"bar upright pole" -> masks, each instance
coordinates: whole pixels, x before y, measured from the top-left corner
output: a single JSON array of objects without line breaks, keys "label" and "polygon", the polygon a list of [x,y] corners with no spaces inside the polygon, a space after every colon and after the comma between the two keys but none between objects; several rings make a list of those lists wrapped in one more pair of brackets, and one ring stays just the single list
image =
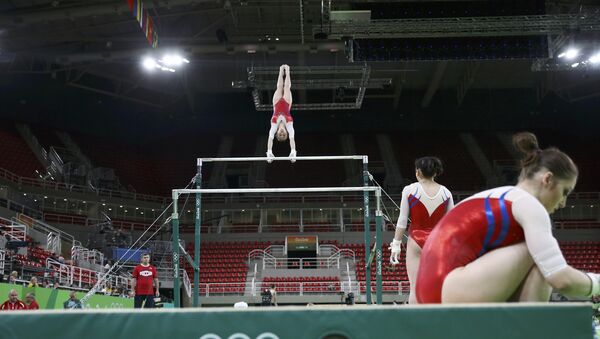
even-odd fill
[{"label": "bar upright pole", "polygon": [[383,214],[381,208],[381,188],[375,192],[376,198],[376,217],[375,215],[376,223],[376,301],[378,305],[382,305],[382,236]]},{"label": "bar upright pole", "polygon": [[174,191],[172,195],[173,195],[173,203],[172,226],[172,251],[173,271],[174,283],[173,287],[174,293],[174,307],[179,309],[180,305],[180,287],[179,264],[179,218],[177,210],[178,208],[178,200],[179,194]]},{"label": "bar upright pole", "polygon": [[[195,212],[194,237],[194,271],[193,306],[196,307],[201,307],[201,302],[199,298],[199,269],[200,257],[201,235],[201,192],[196,193]],[[197,174],[195,180],[195,185],[196,189],[200,189],[202,181],[202,160],[198,158],[197,163]]]},{"label": "bar upright pole", "polygon": [[[363,192],[364,206],[364,231],[365,253],[366,288],[366,304],[368,305],[372,303],[371,288],[371,265],[369,264],[370,250],[371,252],[370,243],[370,223],[369,200],[369,194],[368,190]],[[365,187],[369,185],[368,158],[367,156],[363,156],[363,184]]]}]

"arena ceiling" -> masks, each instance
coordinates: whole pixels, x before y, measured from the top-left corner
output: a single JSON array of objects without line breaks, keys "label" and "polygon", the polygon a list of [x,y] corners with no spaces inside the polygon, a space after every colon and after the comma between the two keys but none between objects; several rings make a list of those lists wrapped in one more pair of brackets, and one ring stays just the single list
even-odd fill
[{"label": "arena ceiling", "polygon": [[[247,68],[253,66],[274,66],[284,63],[301,66],[350,66],[343,43],[340,39],[316,39],[314,33],[322,29],[324,0],[164,0],[144,1],[158,28],[161,49],[176,49],[183,52],[191,62],[185,70],[174,74],[146,74],[139,65],[141,58],[151,50],[138,24],[131,14],[125,0],[53,0],[9,0],[0,2],[0,73],[22,77],[33,75],[46,75],[60,84],[157,108],[180,101],[186,101],[193,108],[195,94],[219,92],[245,92],[232,87],[232,82],[247,79]],[[422,90],[421,105],[427,107],[438,90],[456,90],[458,102],[472,89],[533,89],[541,96],[550,90],[570,100],[597,96],[600,85],[599,72],[532,72],[533,60],[491,60],[477,61],[436,60],[426,61],[371,62],[371,77],[392,78],[392,87],[366,92],[365,100],[386,99],[394,106],[406,90]],[[585,1],[547,1],[545,7],[548,14],[599,14],[595,0]],[[352,4],[370,1],[332,1],[332,9],[350,9]],[[597,32],[587,32],[586,40],[597,39]],[[579,32],[564,32],[563,37],[571,37]]]}]

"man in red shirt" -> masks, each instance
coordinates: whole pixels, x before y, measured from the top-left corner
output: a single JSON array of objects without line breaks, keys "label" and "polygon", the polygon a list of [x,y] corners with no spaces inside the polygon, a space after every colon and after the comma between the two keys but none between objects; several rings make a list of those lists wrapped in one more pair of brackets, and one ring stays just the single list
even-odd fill
[{"label": "man in red shirt", "polygon": [[3,303],[0,307],[0,311],[20,310],[24,310],[28,308],[26,306],[22,301],[18,300],[18,294],[16,290],[12,289],[9,293],[8,300]]},{"label": "man in red shirt", "polygon": [[27,293],[26,295],[25,302],[28,310],[37,310],[39,309],[39,305],[37,303],[35,299],[35,294],[33,293]]},{"label": "man in red shirt", "polygon": [[[146,253],[141,256],[141,263],[134,268],[133,273],[132,288],[134,292],[134,308],[142,308],[142,303],[144,302],[143,308],[154,308],[154,296],[159,297],[159,283],[156,268],[150,264],[150,255]],[[153,281],[155,286],[155,291],[153,288]]]}]

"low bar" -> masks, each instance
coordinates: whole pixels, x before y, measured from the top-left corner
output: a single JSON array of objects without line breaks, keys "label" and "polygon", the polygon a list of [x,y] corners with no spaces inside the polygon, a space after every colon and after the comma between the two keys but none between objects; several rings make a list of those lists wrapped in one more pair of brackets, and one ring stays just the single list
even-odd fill
[{"label": "low bar", "polygon": [[271,160],[274,161],[291,161],[293,158],[297,161],[324,160],[362,160],[368,156],[364,155],[348,155],[346,156],[299,156],[294,158],[288,157],[275,157],[271,158],[265,157],[239,157],[217,158],[198,158],[198,161],[207,162],[242,162],[265,161]]},{"label": "low bar", "polygon": [[210,194],[248,193],[293,193],[316,192],[375,192],[380,190],[380,188],[375,186],[370,186],[364,187],[319,187],[297,188],[258,188],[236,189],[172,189],[173,197],[174,198],[181,194],[193,194],[197,193]]}]

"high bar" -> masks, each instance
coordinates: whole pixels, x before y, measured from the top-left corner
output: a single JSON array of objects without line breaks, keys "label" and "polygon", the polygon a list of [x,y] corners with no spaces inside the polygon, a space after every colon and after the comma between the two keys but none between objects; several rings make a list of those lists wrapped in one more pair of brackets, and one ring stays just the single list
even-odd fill
[{"label": "high bar", "polygon": [[201,164],[203,162],[241,162],[264,161],[270,160],[277,161],[289,161],[293,159],[297,161],[324,160],[362,160],[368,163],[368,156],[364,155],[346,155],[344,156],[299,156],[294,158],[286,157],[275,157],[271,158],[265,157],[241,157],[219,158],[198,158],[198,164]]},{"label": "high bar", "polygon": [[373,191],[377,191],[381,189],[376,186],[361,186],[357,187],[325,187],[291,188],[257,188],[235,189],[173,189],[172,192],[174,197],[182,194],[193,194],[197,193],[210,194],[243,193],[291,193],[314,192],[350,192]]}]

